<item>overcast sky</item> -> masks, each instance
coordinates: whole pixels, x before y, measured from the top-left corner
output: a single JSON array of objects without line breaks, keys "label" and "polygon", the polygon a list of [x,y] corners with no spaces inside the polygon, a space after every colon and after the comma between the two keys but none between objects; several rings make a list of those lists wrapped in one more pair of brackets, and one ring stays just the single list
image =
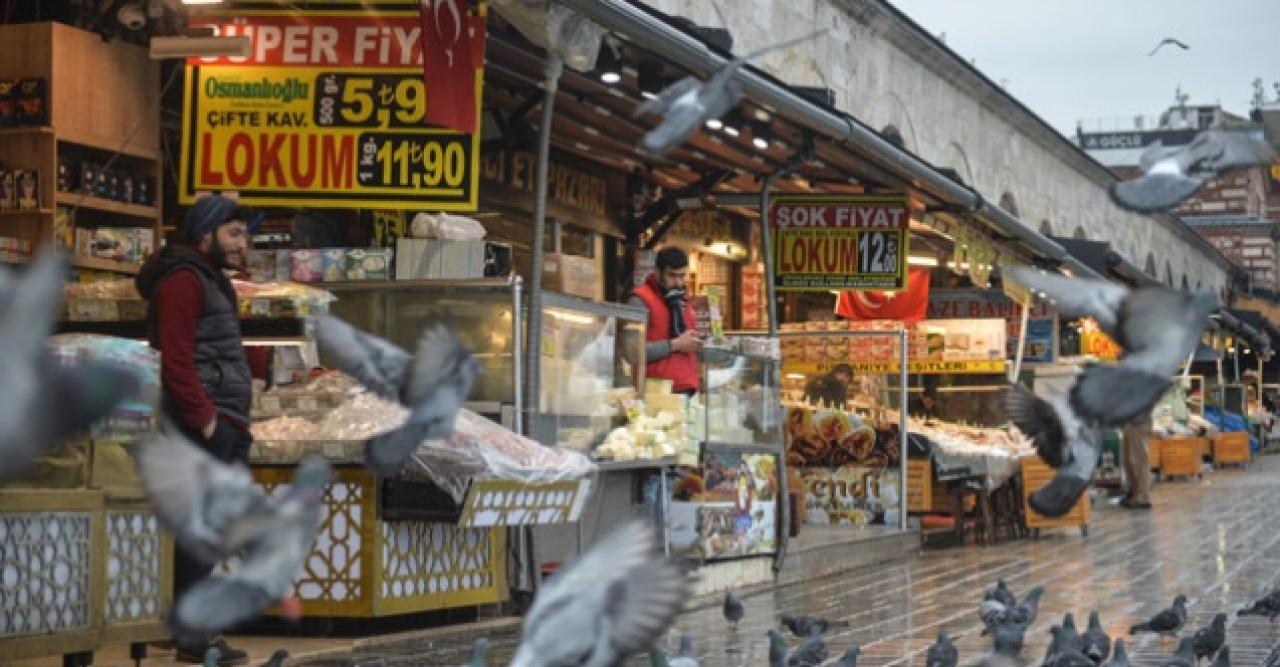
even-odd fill
[{"label": "overcast sky", "polygon": [[[1269,99],[1275,98],[1272,82],[1280,80],[1280,0],[888,0],[934,35],[944,32],[947,45],[966,59],[976,59],[976,66],[994,81],[1007,80],[1008,91],[1065,135],[1074,136],[1077,119],[1115,118],[1130,121],[1136,114],[1154,116],[1172,104],[1179,84],[1192,104],[1221,103],[1225,109],[1244,116],[1249,112],[1253,78],[1262,77]],[[1187,51],[1167,45],[1153,56],[1146,55],[1163,37],[1176,37],[1192,48]]]}]

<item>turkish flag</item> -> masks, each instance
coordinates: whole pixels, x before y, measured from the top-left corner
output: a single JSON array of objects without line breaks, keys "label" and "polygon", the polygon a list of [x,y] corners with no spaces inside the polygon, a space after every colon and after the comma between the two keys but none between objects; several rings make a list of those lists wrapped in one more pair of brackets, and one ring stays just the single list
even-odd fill
[{"label": "turkish flag", "polygon": [[474,134],[477,130],[476,70],[484,65],[485,18],[477,16],[469,16],[469,0],[419,0],[421,31],[420,41],[423,54],[423,70],[427,106],[424,123],[452,128],[467,134]]},{"label": "turkish flag", "polygon": [[836,314],[851,320],[891,320],[909,322],[916,322],[924,319],[927,313],[929,297],[930,270],[921,268],[910,268],[906,288],[900,292],[890,293],[871,291],[844,291],[839,294],[835,308]]}]

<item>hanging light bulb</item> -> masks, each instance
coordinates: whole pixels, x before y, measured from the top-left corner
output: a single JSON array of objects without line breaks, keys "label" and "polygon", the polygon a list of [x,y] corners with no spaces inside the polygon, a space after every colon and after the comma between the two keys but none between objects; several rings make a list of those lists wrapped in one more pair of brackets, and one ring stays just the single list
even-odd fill
[{"label": "hanging light bulb", "polygon": [[769,123],[756,120],[752,122],[752,142],[753,146],[760,150],[766,150],[769,148],[771,139],[771,129]]},{"label": "hanging light bulb", "polygon": [[709,129],[716,131],[722,130],[724,128],[724,124],[722,120],[718,118],[710,118],[705,121],[705,126]]},{"label": "hanging light bulb", "polygon": [[621,65],[620,58],[607,38],[601,45],[597,59],[596,69],[599,73],[600,80],[607,85],[615,85],[621,81]]}]

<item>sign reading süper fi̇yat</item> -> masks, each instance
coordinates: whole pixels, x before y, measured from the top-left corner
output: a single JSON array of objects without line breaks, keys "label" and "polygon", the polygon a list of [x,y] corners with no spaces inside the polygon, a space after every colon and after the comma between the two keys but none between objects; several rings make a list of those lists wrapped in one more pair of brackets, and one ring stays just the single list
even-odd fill
[{"label": "sign reading s\u00fcper fi\u0307yat", "polygon": [[[191,203],[201,191],[234,191],[249,205],[472,211],[478,206],[479,136],[424,124],[430,92],[423,80],[422,28],[416,3],[381,3],[373,14],[361,9],[301,12],[259,11],[212,12],[191,18],[191,27],[210,27],[217,34],[250,36],[249,56],[188,59],[184,95],[183,140],[179,179],[179,202]],[[466,74],[474,77],[477,115],[480,107],[484,39],[476,39],[469,53],[453,54],[478,64]],[[469,28],[483,34],[484,4],[465,17]]]},{"label": "sign reading s\u00fcper fi\u0307yat", "polygon": [[776,289],[797,291],[820,290],[871,290],[894,291],[903,289],[906,285],[910,210],[906,197],[779,195],[770,204],[769,215],[774,237]]}]

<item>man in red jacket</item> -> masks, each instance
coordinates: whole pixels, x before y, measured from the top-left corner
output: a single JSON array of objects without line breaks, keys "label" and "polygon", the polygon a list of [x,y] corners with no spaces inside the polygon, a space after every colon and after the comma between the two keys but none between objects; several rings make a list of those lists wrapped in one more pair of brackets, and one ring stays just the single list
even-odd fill
[{"label": "man in red jacket", "polygon": [[[247,463],[252,437],[249,431],[253,373],[242,341],[237,296],[225,271],[244,269],[251,225],[258,222],[232,200],[216,194],[201,199],[186,212],[182,232],[190,245],[170,244],[147,260],[135,281],[141,295],[148,300],[148,335],[151,345],[161,353],[162,410],[168,419],[188,437],[220,461]],[[247,663],[247,653],[230,647],[222,638],[208,638],[201,643],[176,642],[178,661],[201,663],[209,644],[217,645],[221,653],[220,666]],[[175,600],[213,569],[179,549],[175,548]]]},{"label": "man in red jacket", "polygon": [[699,390],[699,379],[697,353],[703,344],[702,338],[694,329],[694,315],[685,291],[689,263],[687,254],[677,247],[666,247],[656,255],[655,270],[634,292],[629,303],[647,308],[648,324],[646,334],[646,377],[672,380],[674,392],[692,395]]}]

